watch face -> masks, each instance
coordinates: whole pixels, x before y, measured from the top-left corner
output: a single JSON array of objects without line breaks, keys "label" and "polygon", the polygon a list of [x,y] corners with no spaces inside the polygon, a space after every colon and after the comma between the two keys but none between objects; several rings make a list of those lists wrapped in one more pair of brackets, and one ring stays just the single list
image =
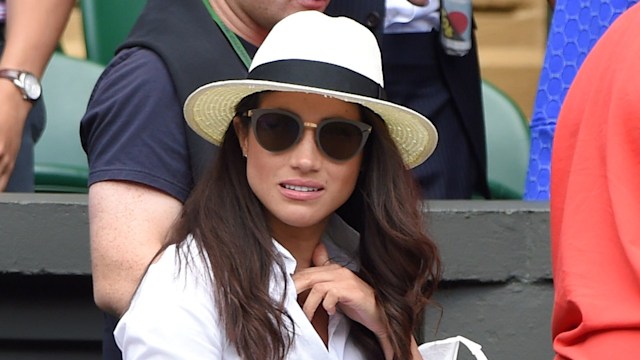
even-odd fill
[{"label": "watch face", "polygon": [[26,73],[23,80],[25,95],[31,100],[36,100],[40,97],[41,93],[41,87],[37,79],[32,74]]}]

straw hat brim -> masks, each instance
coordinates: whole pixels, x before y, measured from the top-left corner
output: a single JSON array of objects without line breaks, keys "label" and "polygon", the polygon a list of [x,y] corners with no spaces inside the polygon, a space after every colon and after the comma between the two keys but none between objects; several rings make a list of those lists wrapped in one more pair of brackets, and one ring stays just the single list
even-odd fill
[{"label": "straw hat brim", "polygon": [[235,114],[235,107],[245,96],[264,91],[283,91],[316,94],[362,105],[373,111],[384,120],[407,168],[412,168],[424,162],[433,152],[436,146],[438,137],[436,129],[426,117],[408,108],[386,101],[358,95],[299,85],[268,81],[247,79],[222,81],[205,85],[196,90],[187,98],[184,108],[184,116],[189,126],[198,134],[208,141],[219,146]]}]

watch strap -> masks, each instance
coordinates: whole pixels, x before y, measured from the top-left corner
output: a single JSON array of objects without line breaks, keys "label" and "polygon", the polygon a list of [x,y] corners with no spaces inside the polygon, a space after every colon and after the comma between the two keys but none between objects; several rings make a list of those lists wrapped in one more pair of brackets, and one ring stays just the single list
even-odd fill
[{"label": "watch strap", "polygon": [[[33,74],[27,71],[14,69],[0,69],[0,78],[5,78],[12,81],[15,86],[19,89],[24,99],[28,101],[34,101],[38,100],[41,95],[41,86],[39,81],[37,77]],[[34,81],[40,89],[37,95],[29,95],[27,88],[27,81]]]},{"label": "watch strap", "polygon": [[20,73],[23,71],[12,69],[0,69],[0,77],[6,78],[9,79],[19,79]]}]

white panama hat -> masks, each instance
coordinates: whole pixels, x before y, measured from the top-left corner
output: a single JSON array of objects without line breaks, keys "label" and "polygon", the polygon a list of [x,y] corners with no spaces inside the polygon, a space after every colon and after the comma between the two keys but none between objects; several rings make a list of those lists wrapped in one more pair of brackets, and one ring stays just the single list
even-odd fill
[{"label": "white panama hat", "polygon": [[433,152],[437,143],[437,132],[432,123],[424,116],[410,109],[384,100],[383,79],[380,49],[373,34],[366,28],[355,21],[344,17],[331,17],[316,11],[301,11],[288,16],[274,26],[255,55],[250,67],[247,79],[220,81],[207,84],[194,91],[187,99],[184,106],[184,115],[189,126],[206,140],[220,146],[224,135],[235,114],[235,107],[245,96],[264,91],[284,91],[317,94],[365,106],[383,119],[407,167],[412,168],[424,162]]}]

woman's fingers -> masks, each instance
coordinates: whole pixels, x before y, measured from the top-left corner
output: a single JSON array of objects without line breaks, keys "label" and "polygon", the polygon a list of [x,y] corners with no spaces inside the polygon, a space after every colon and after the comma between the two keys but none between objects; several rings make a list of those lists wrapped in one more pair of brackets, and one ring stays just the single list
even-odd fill
[{"label": "woman's fingers", "polygon": [[347,316],[353,320],[359,322],[376,333],[384,332],[382,321],[376,303],[374,291],[368,284],[347,268],[331,262],[324,244],[319,244],[314,250],[312,257],[313,266],[296,272],[292,276],[297,293],[300,297],[298,301],[302,301],[302,309],[306,317],[311,320],[320,306],[330,315],[334,315],[338,308]]},{"label": "woman's fingers", "polygon": [[336,308],[340,300],[340,297],[334,292],[328,291],[330,292],[327,292],[323,299],[322,303],[323,307],[328,314],[332,315],[336,313]]},{"label": "woman's fingers", "polygon": [[330,263],[330,259],[326,248],[323,243],[319,243],[314,250],[313,254],[312,255],[312,261],[313,265],[317,267],[326,265]]},{"label": "woman's fingers", "polygon": [[363,324],[373,330],[377,330],[381,326],[374,291],[370,286],[348,269],[335,264],[308,268],[293,275],[293,279],[298,294],[309,290],[302,307],[306,316],[311,319],[320,305],[330,314],[335,314],[337,307],[348,317]]},{"label": "woman's fingers", "polygon": [[315,285],[319,283],[333,281],[340,276],[333,272],[345,269],[341,266],[336,264],[331,264],[323,266],[319,266],[308,268],[298,272],[294,273],[292,277],[298,294],[311,288]]},{"label": "woman's fingers", "polygon": [[329,315],[335,314],[337,306],[341,299],[340,294],[344,293],[345,289],[340,287],[344,284],[329,282],[321,282],[313,286],[307,295],[302,306],[303,311],[308,319],[312,319],[321,303],[323,308]]},{"label": "woman's fingers", "polygon": [[309,292],[304,300],[302,308],[306,316],[311,320],[319,305],[323,303],[323,307],[330,315],[335,313],[337,303],[340,298],[339,294],[348,292],[356,286],[352,278],[358,278],[349,270],[336,264],[330,264],[323,266],[319,266],[308,268],[296,273],[292,276],[297,293],[300,294],[308,290]]}]

